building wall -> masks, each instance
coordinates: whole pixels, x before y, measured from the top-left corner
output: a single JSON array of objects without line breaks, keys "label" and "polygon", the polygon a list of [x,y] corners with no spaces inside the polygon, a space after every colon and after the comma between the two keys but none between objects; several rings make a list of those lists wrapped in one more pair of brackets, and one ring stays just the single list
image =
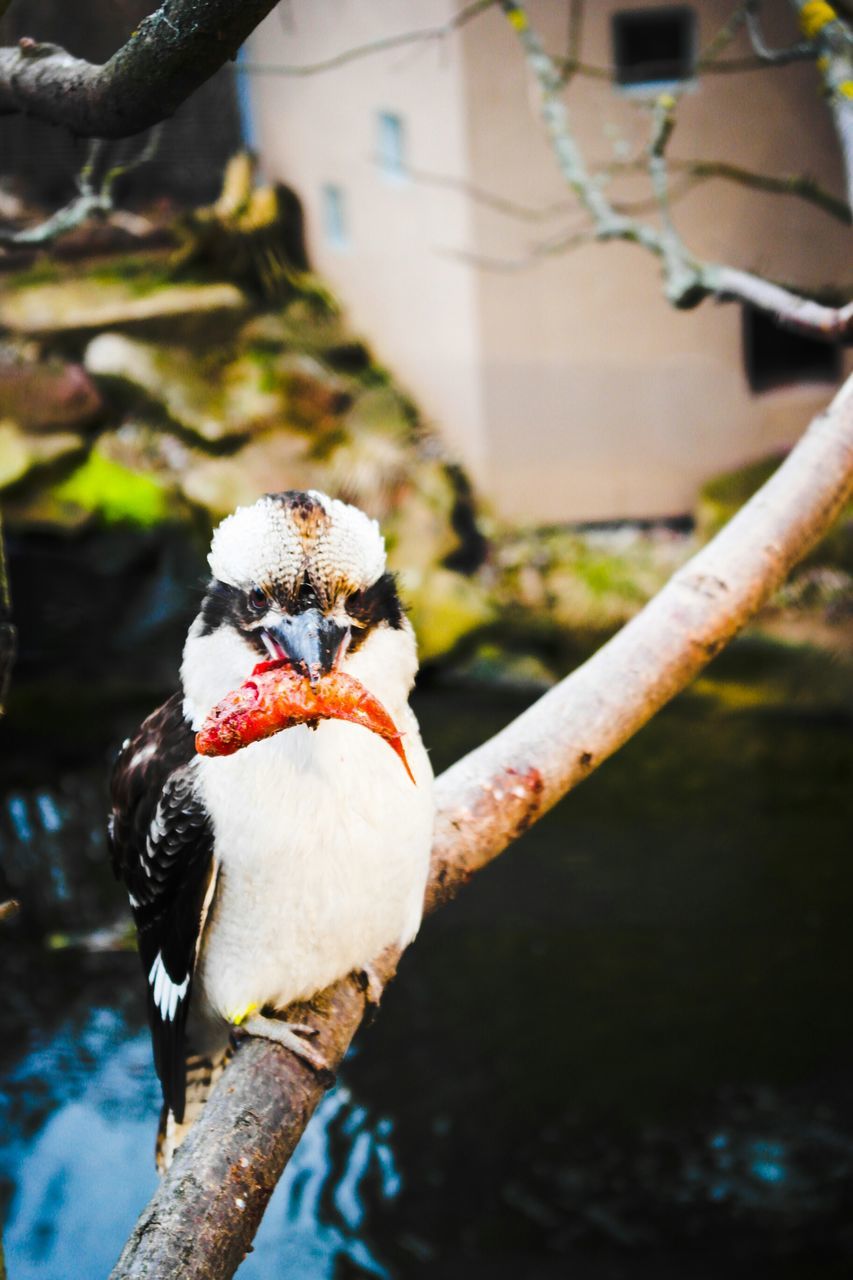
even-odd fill
[{"label": "building wall", "polygon": [[[473,471],[482,489],[506,516],[553,521],[670,515],[689,510],[704,478],[792,442],[832,388],[808,383],[755,395],[748,387],[742,352],[740,307],[707,302],[691,313],[674,312],[662,297],[657,262],[636,246],[591,244],[569,254],[535,258],[534,246],[584,225],[559,176],[537,118],[537,98],[514,34],[496,9],[443,39],[362,58],[313,77],[252,76],[257,125],[265,165],[303,195],[314,262],[335,285],[353,316]],[[672,157],[723,159],[767,174],[806,171],[840,194],[842,187],[835,140],[812,65],[704,77],[681,97]],[[799,200],[756,193],[718,180],[697,187],[675,205],[678,227],[697,254],[810,286],[844,278],[850,230]],[[440,24],[459,6],[447,0],[290,0],[257,31],[248,56],[255,62],[309,63],[379,38]],[[606,163],[620,146],[633,156],[646,144],[649,114],[607,81],[578,78],[567,95],[574,126],[591,162]],[[411,175],[406,183],[384,183],[375,165],[375,115],[382,109],[398,112],[405,122]],[[610,14],[617,9],[649,7],[640,0],[600,0],[585,6],[584,60],[602,67],[610,64]],[[330,180],[346,191],[352,232],[346,251],[329,246],[322,232],[320,190]],[[532,0],[532,16],[553,51],[565,48],[569,5],[562,0]],[[699,44],[704,46],[730,13],[730,0],[698,0]],[[609,188],[614,197],[641,199],[649,194],[647,180],[622,177]],[[519,206],[511,213],[475,196],[480,190]],[[782,29],[767,32],[780,42],[793,36],[780,6]],[[746,46],[736,43],[725,56],[743,55]]]},{"label": "building wall", "polygon": [[[309,254],[313,264],[336,288],[356,327],[374,343],[378,356],[413,393],[425,414],[442,428],[449,443],[477,475],[485,474],[487,450],[481,409],[480,348],[475,275],[442,256],[442,249],[469,242],[471,213],[468,203],[422,187],[413,181],[383,178],[377,163],[377,112],[398,113],[405,122],[407,153],[426,169],[464,175],[469,166],[459,51],[431,44],[355,61],[319,75],[295,78],[259,73],[252,74],[255,131],[265,172],[293,185],[304,204]],[[361,0],[294,0],[276,9],[252,36],[247,53],[249,63],[268,66],[311,63],[378,38],[445,23],[454,11],[453,0],[385,0],[367,5]],[[331,182],[344,192],[348,245],[331,245],[323,230],[322,188]]]}]

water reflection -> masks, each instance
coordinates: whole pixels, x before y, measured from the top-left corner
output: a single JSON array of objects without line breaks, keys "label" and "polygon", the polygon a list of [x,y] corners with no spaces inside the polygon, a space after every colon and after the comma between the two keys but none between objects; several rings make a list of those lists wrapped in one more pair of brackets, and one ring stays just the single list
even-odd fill
[{"label": "water reflection", "polygon": [[323,1099],[275,1192],[251,1254],[241,1269],[241,1276],[266,1280],[279,1273],[328,1280],[339,1275],[342,1259],[358,1272],[384,1278],[390,1274],[367,1242],[367,1228],[370,1216],[399,1193],[401,1181],[391,1143],[392,1125],[386,1118],[372,1123],[365,1108],[355,1104],[348,1088],[341,1084]]},{"label": "water reflection", "polygon": [[[150,1067],[150,1047],[146,1030],[132,1033],[114,1009],[94,1009],[79,1031],[66,1027],[26,1056],[9,1075],[9,1091],[2,1108],[3,1144],[0,1153],[0,1179],[13,1191],[6,1215],[5,1242],[10,1273],[16,1280],[95,1280],[108,1274],[122,1242],[155,1186],[152,1139],[160,1102]],[[392,1125],[387,1119],[372,1120],[366,1108],[356,1104],[347,1086],[339,1085],[324,1098],[274,1195],[252,1253],[240,1272],[247,1277],[268,1277],[281,1272],[323,1280],[338,1275],[341,1259],[363,1274],[384,1277],[389,1274],[368,1242],[366,1232],[371,1213],[397,1195],[401,1184],[392,1144]]]}]

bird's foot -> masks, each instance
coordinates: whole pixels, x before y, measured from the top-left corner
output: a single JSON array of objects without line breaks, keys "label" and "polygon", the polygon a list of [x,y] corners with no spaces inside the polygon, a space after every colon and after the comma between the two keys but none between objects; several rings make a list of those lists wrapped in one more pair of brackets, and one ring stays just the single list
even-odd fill
[{"label": "bird's foot", "polygon": [[288,1049],[310,1065],[319,1073],[325,1076],[333,1075],[324,1056],[308,1042],[318,1034],[316,1029],[306,1024],[288,1022],[277,1018],[254,1012],[241,1023],[240,1030],[249,1035],[267,1039],[279,1044]]},{"label": "bird's foot", "polygon": [[379,1006],[384,990],[385,984],[372,964],[367,964],[354,972],[355,980],[365,996],[366,1003],[375,1009]]}]

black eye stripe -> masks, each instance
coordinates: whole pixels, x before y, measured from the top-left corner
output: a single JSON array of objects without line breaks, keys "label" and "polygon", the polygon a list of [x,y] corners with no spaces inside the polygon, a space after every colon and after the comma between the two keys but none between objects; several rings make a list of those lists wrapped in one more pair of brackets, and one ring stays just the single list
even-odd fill
[{"label": "black eye stripe", "polygon": [[[272,598],[258,588],[247,590],[213,579],[209,584],[201,606],[201,634],[208,635],[223,625],[230,625],[242,631],[262,649],[257,618],[270,607],[279,607],[285,613],[296,614],[313,607],[324,607],[315,589],[307,580],[302,583],[296,596]],[[374,627],[383,623],[396,630],[403,626],[404,613],[396,588],[394,577],[389,572],[370,587],[352,594],[344,601],[346,612],[354,623],[350,648],[356,650]],[[253,605],[251,599],[252,591],[259,591],[257,603]]]},{"label": "black eye stripe", "polygon": [[393,575],[389,573],[384,575],[370,587],[349,596],[346,602],[346,610],[356,625],[353,630],[350,647],[350,651],[355,651],[366,638],[372,628],[383,622],[397,631],[403,624],[404,613],[396,588],[396,584]]}]

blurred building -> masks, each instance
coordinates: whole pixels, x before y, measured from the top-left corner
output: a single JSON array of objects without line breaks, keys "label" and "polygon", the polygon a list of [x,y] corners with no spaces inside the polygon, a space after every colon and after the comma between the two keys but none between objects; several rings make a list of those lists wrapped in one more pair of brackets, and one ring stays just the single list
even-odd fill
[{"label": "blurred building", "polygon": [[[292,184],[304,201],[312,262],[337,290],[353,318],[470,468],[482,489],[507,516],[553,521],[673,515],[690,510],[698,486],[709,476],[791,443],[852,361],[840,348],[799,340],[732,303],[676,313],[663,298],[657,261],[633,244],[589,244],[565,253],[542,251],[586,224],[562,182],[537,116],[537,94],[515,35],[497,8],[440,37],[383,48],[389,37],[446,25],[463,6],[455,0],[287,0],[257,29],[246,50],[253,134],[267,174]],[[673,161],[725,161],[763,175],[808,174],[838,196],[844,191],[837,144],[813,64],[697,74],[696,60],[733,11],[731,0],[659,7],[633,0],[597,0],[584,6],[582,59],[603,73],[575,76],[567,96],[573,127],[593,169],[641,155],[649,135],[649,104],[666,83],[679,90],[678,125],[669,150]],[[810,289],[845,282],[850,228],[812,204],[719,179],[689,184],[674,165],[676,223],[694,253]],[[565,55],[569,37],[569,0],[533,0],[529,10],[550,51]],[[610,195],[655,218],[648,177],[623,171],[610,181]],[[767,5],[767,38],[781,44],[796,39],[790,5]],[[720,54],[720,61],[744,60],[751,52],[743,32]],[[373,42],[381,47],[367,56],[340,56]],[[329,64],[312,75],[291,72],[310,64]]]}]

